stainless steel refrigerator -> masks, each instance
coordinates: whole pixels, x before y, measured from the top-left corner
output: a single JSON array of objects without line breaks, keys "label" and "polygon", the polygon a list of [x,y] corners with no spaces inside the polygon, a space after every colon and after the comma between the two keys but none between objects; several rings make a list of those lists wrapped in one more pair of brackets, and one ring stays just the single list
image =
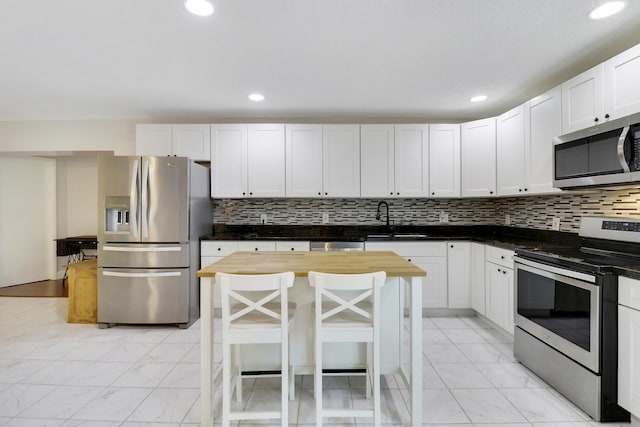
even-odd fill
[{"label": "stainless steel refrigerator", "polygon": [[208,168],[181,157],[147,157],[101,156],[98,161],[98,322],[101,328],[117,324],[175,324],[183,328],[189,327],[199,316],[199,280],[194,276],[199,267],[199,236],[211,233],[213,212],[209,189],[210,181]]}]

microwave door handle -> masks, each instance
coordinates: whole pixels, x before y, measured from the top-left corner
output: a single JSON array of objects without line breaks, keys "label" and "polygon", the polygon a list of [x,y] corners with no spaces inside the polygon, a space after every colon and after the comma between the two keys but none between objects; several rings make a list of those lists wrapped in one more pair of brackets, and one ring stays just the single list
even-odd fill
[{"label": "microwave door handle", "polygon": [[142,232],[143,238],[149,238],[149,189],[148,185],[149,181],[149,160],[144,160],[143,165],[142,181],[141,202],[141,210]]},{"label": "microwave door handle", "polygon": [[617,148],[617,153],[619,162],[622,168],[625,173],[629,173],[630,171],[629,165],[627,160],[625,157],[624,148],[628,133],[629,133],[630,126],[624,126],[622,133],[619,138]]},{"label": "microwave door handle", "polygon": [[130,191],[130,200],[131,226],[133,237],[138,237],[138,195],[138,185],[137,187],[139,169],[138,166],[138,161],[137,159],[133,161],[131,174]]}]

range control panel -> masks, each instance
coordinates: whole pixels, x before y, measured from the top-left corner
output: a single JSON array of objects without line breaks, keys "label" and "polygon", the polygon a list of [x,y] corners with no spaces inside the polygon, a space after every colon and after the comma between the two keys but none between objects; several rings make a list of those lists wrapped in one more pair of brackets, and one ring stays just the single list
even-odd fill
[{"label": "range control panel", "polygon": [[602,222],[602,230],[611,230],[633,232],[640,232],[640,222],[632,221],[625,221],[621,222],[617,221],[606,221],[606,220]]}]

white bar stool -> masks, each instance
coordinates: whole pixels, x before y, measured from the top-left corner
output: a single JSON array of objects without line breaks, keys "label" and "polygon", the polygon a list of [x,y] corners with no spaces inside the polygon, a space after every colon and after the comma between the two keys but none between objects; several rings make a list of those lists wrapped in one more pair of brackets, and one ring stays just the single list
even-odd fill
[{"label": "white bar stool", "polygon": [[[380,387],[380,289],[385,283],[386,273],[382,271],[365,274],[334,274],[314,272],[308,272],[310,285],[315,288],[314,322],[315,326],[315,372],[314,376],[315,384],[314,393],[316,401],[316,425],[320,427],[324,417],[342,417],[347,416],[372,418],[376,427],[381,424]],[[373,391],[373,409],[356,410],[352,409],[324,409],[322,402],[322,379],[323,375],[322,346],[323,342],[346,342],[353,343],[362,342],[367,343],[366,386],[366,397],[370,398]]]},{"label": "white bar stool", "polygon": [[[295,304],[287,302],[288,288],[292,286],[294,281],[294,272],[254,275],[240,275],[221,273],[216,273],[215,282],[220,285],[222,316],[222,380],[223,384],[222,397],[222,427],[228,427],[232,420],[280,419],[283,427],[288,426],[288,398],[290,389],[293,399],[293,369],[289,365],[289,333],[292,328]],[[231,411],[231,395],[235,385],[236,401],[242,401],[242,370],[238,345],[243,344],[262,344],[265,343],[281,343],[281,407],[279,411]],[[232,346],[234,355],[232,361]]]}]

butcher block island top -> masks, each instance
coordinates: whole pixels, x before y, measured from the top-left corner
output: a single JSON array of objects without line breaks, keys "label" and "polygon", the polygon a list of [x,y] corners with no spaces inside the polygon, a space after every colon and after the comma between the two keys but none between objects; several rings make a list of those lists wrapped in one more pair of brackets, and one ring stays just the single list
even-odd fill
[{"label": "butcher block island top", "polygon": [[212,277],[219,272],[235,274],[266,274],[293,271],[296,277],[306,277],[309,271],[315,271],[338,274],[355,274],[379,271],[385,271],[388,276],[419,277],[427,275],[425,271],[391,251],[347,252],[283,252],[269,251],[267,252],[235,252],[203,268],[197,272],[197,277]]}]

